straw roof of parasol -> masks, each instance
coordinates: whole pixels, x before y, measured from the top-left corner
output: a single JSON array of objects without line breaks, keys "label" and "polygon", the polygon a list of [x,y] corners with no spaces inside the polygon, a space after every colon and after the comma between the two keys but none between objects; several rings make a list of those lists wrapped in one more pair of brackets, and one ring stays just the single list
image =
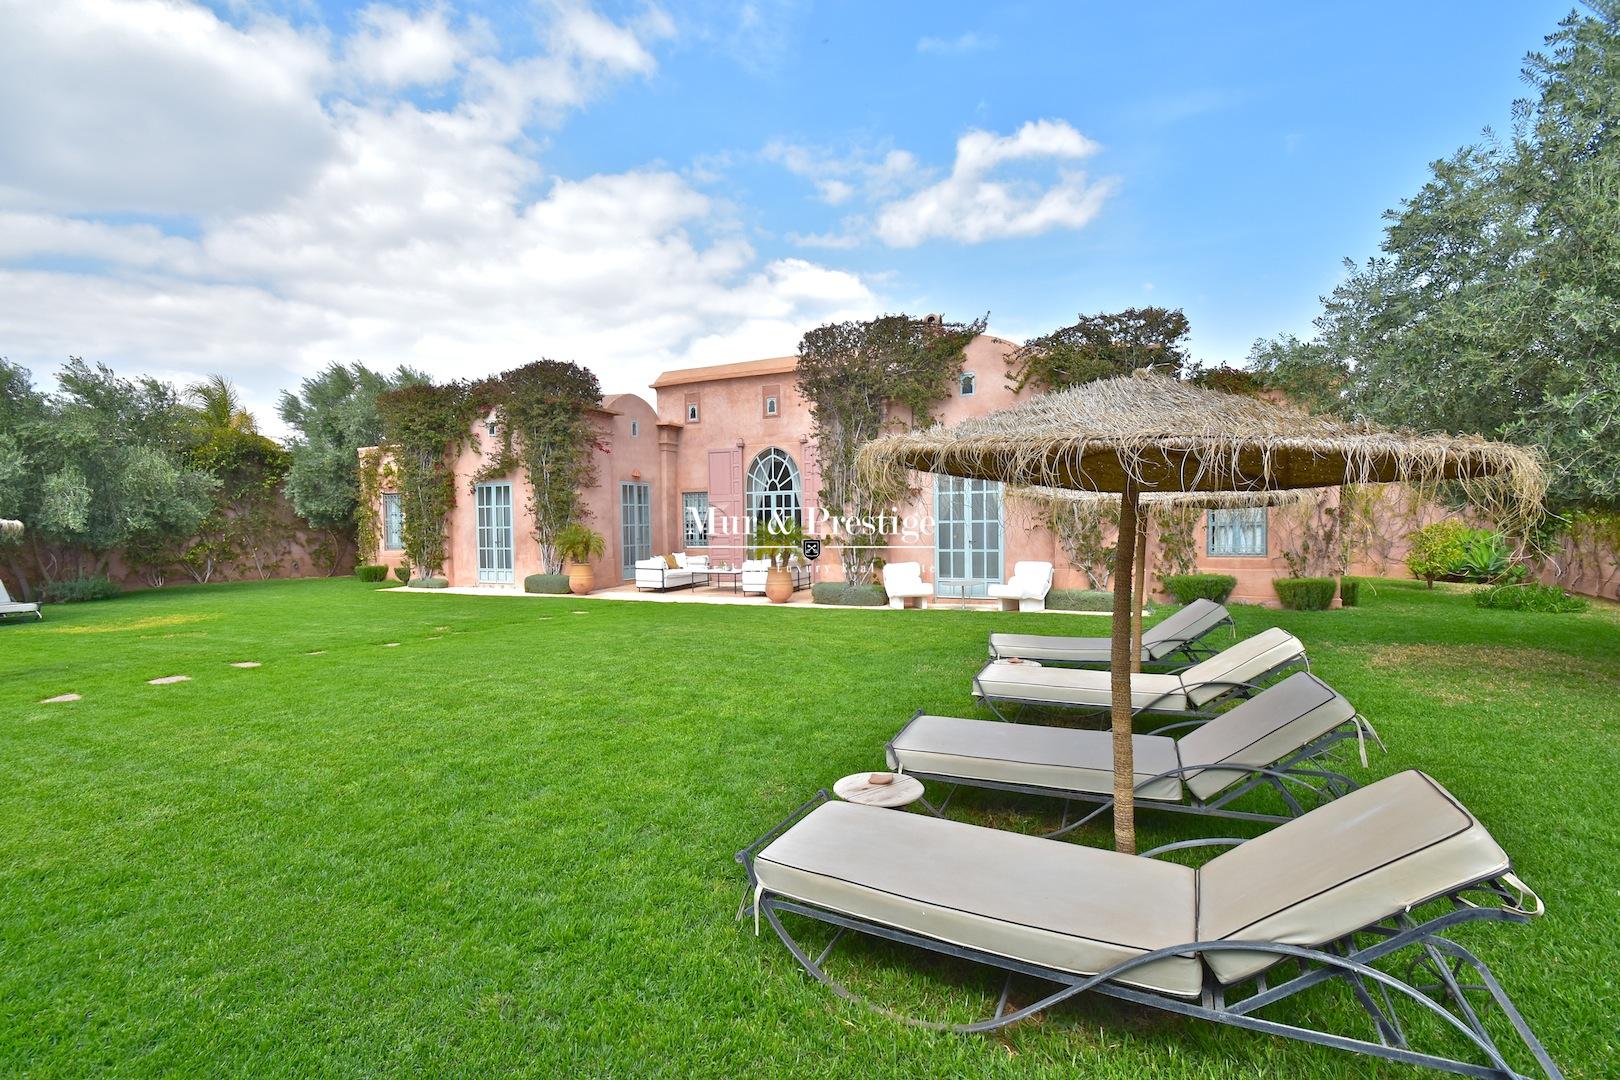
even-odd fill
[{"label": "straw roof of parasol", "polygon": [[859,466],[871,480],[893,480],[910,469],[1024,485],[1122,493],[1130,480],[1139,491],[1245,491],[1336,486],[1347,483],[1404,483],[1427,487],[1446,480],[1492,480],[1480,500],[1516,517],[1533,515],[1540,507],[1546,481],[1537,454],[1525,448],[1469,437],[1417,433],[1307,413],[1285,404],[1203,388],[1143,369],[1129,376],[1101,380],[1030,399],[1010,408],[961,422],[881,437],[863,448]]},{"label": "straw roof of parasol", "polygon": [[[1190,492],[1168,491],[1144,492],[1139,499],[1143,509],[1178,508],[1201,509],[1235,509],[1303,504],[1313,500],[1309,489]],[[1117,496],[1112,493],[1049,487],[1029,487],[1013,485],[1005,488],[1004,497],[1009,503],[1020,504],[1040,513],[1061,511],[1067,506],[1094,504],[1101,506],[1117,506]]]},{"label": "straw roof of parasol", "polygon": [[10,519],[0,519],[0,537],[9,537],[20,536],[24,530],[24,525],[21,521]]}]

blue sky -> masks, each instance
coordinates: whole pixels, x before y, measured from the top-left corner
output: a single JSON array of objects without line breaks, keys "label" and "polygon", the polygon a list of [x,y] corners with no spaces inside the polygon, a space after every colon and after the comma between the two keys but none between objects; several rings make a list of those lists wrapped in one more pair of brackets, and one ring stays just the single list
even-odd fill
[{"label": "blue sky", "polygon": [[1568,11],[1567,4],[1056,4],[575,3],[549,2],[346,4],[66,0],[54,6],[0,3],[0,62],[19,75],[0,89],[0,351],[46,375],[69,353],[182,381],[216,370],[237,380],[263,417],[276,391],[333,360],[418,364],[441,375],[479,375],[543,354],[590,363],[611,390],[639,390],[661,368],[791,352],[802,330],[823,320],[899,309],[967,318],[989,310],[993,330],[1019,339],[1070,322],[1077,313],[1152,303],[1185,308],[1201,360],[1239,362],[1255,337],[1305,329],[1344,259],[1374,252],[1384,211],[1421,185],[1429,161],[1508,123],[1522,59]]}]

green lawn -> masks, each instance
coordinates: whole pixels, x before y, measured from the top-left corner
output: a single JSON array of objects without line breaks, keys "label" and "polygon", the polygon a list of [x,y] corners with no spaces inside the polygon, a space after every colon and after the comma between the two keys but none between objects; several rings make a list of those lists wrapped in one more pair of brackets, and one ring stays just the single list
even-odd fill
[{"label": "green lawn", "polygon": [[[923,1033],[841,1003],[805,977],[780,944],[731,922],[744,881],[732,854],[823,784],[881,761],[881,746],[917,708],[976,716],[966,692],[991,628],[1102,633],[1097,618],[978,613],[781,609],[386,594],[336,580],[180,589],[48,611],[47,622],[0,627],[0,1073],[236,1076],[467,1075],[1194,1077],[1417,1075],[1413,1070],[1101,1001],[1067,1006],[996,1039]],[[1474,926],[1463,937],[1494,968],[1571,1078],[1620,1074],[1620,738],[1620,620],[1612,610],[1565,616],[1481,612],[1459,594],[1381,583],[1360,609],[1315,614],[1237,609],[1243,633],[1280,623],[1306,640],[1316,670],[1371,717],[1390,745],[1368,776],[1414,767],[1432,772],[1484,820],[1549,907],[1530,927]],[[964,1017],[990,983],[961,967],[858,944],[840,969],[855,984],[907,1008]],[[1148,814],[1140,820],[1144,844],[1246,827]],[[1039,825],[1039,803],[980,802],[967,808],[1012,828]],[[1319,1022],[1360,1023],[1335,990],[1293,1006]],[[152,687],[145,680],[177,673],[192,681]],[[37,704],[65,691],[84,695],[73,704]]]}]

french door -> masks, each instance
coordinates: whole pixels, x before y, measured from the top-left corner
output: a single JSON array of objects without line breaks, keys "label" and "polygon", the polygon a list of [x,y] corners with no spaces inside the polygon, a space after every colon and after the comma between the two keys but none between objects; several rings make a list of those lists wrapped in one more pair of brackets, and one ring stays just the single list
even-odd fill
[{"label": "french door", "polygon": [[628,579],[635,577],[635,563],[652,555],[652,540],[650,486],[644,483],[621,483],[620,517],[621,525],[621,559],[623,578]]},{"label": "french door", "polygon": [[944,587],[944,596],[986,596],[989,584],[1003,581],[1003,538],[1002,485],[997,482],[938,475],[935,480],[936,558],[936,588]]},{"label": "french door", "polygon": [[479,483],[475,489],[477,555],[478,559],[478,582],[483,583],[512,583],[514,579],[512,485],[506,482]]}]

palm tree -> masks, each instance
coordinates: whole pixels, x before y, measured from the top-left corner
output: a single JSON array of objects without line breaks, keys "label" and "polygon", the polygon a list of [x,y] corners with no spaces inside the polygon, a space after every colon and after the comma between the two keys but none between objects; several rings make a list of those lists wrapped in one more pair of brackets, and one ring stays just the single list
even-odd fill
[{"label": "palm tree", "polygon": [[223,376],[215,374],[191,386],[186,395],[197,410],[198,425],[207,437],[225,432],[256,433],[256,422],[252,414],[242,407],[240,395],[232,382]]}]

